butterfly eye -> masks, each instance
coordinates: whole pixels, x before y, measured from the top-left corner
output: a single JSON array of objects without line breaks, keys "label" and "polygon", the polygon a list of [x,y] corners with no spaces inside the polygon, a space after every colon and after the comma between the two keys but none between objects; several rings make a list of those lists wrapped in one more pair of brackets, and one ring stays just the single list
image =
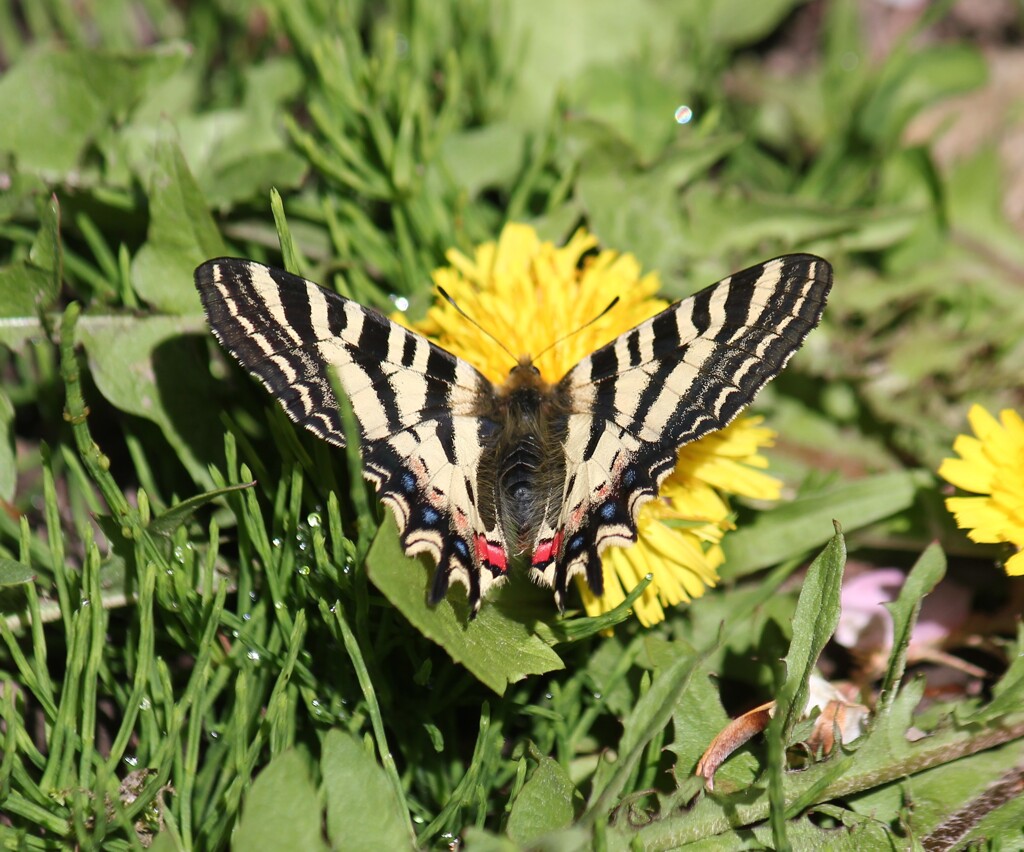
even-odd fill
[{"label": "butterfly eye", "polygon": [[524,370],[528,370],[531,375],[536,376],[540,375],[539,369],[532,363],[523,363],[521,362],[512,367],[509,373],[510,376],[515,374],[519,371]]}]

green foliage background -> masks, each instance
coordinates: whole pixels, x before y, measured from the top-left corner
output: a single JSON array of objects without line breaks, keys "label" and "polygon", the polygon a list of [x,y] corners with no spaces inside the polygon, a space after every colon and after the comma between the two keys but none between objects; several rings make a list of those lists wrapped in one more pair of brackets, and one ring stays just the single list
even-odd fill
[{"label": "green foliage background", "polygon": [[[952,529],[934,473],[974,401],[994,409],[1022,404],[1024,239],[1005,213],[997,133],[1020,122],[1020,99],[995,124],[992,136],[956,158],[940,157],[942,104],[986,89],[993,55],[950,30],[951,3],[932,3],[881,51],[868,40],[870,3],[779,0],[420,2],[224,0],[183,5],[162,0],[0,2],[0,566],[1,841],[8,848],[201,849],[442,847],[461,836],[473,849],[792,846],[900,848],[950,837],[949,817],[1022,762],[1022,638],[992,637],[1012,664],[982,698],[938,703],[915,715],[924,684],[903,679],[910,624],[948,564],[994,600],[1010,595],[992,560]],[[645,631],[623,609],[602,620],[555,617],[548,593],[513,582],[467,627],[463,600],[425,607],[426,566],[407,558],[347,459],[295,430],[273,403],[219,353],[205,327],[191,273],[201,260],[227,253],[282,265],[383,310],[402,295],[421,311],[430,298],[429,275],[452,246],[469,252],[511,220],[527,221],[558,242],[585,223],[606,246],[635,253],[676,297],[783,250],[815,251],[833,261],[837,280],[823,326],[757,405],[783,437],[771,461],[794,499],[762,513],[742,506],[719,590]],[[786,770],[785,747],[803,739],[807,677],[834,628],[847,546],[865,560],[914,568],[894,612],[898,633],[870,731],[847,749],[800,772]],[[732,714],[769,698],[780,708],[768,732],[721,767],[713,795],[691,777],[696,760]],[[958,842],[1021,844],[1024,804],[1009,797],[960,830]],[[1016,11],[1001,45],[1019,48],[1024,12]],[[696,111],[690,126],[672,120],[681,102]],[[786,579],[816,553],[802,586]],[[909,742],[911,725],[931,736]]]}]

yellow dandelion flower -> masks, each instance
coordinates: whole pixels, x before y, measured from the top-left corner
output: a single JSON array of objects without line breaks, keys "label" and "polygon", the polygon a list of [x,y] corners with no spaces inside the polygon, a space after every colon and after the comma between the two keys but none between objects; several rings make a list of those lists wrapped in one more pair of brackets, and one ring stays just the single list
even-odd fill
[{"label": "yellow dandelion flower", "polygon": [[1011,543],[1018,551],[1005,562],[1005,571],[1011,575],[1024,575],[1024,421],[1018,413],[1009,409],[1001,411],[999,421],[979,405],[973,405],[967,416],[975,436],[958,435],[952,448],[961,457],[945,459],[938,470],[939,475],[958,488],[984,496],[946,498],[946,507],[955,516],[958,527],[968,529],[968,538],[979,543]]},{"label": "yellow dandelion flower", "polygon": [[[563,248],[542,240],[531,226],[508,223],[497,241],[479,245],[472,258],[453,250],[448,253],[449,266],[435,271],[433,281],[516,355],[543,353],[534,361],[544,380],[554,384],[591,352],[664,309],[668,303],[656,297],[660,284],[656,273],[643,274],[635,256],[606,250],[584,257],[598,245],[595,237],[581,228]],[[781,484],[762,470],[768,465],[758,450],[771,445],[774,435],[755,417],[739,418],[724,429],[683,447],[675,471],[661,484],[660,499],[645,503],[638,518],[638,542],[628,548],[610,547],[603,554],[604,594],[596,598],[580,577],[576,578],[587,613],[594,615],[613,609],[649,573],[654,579],[633,607],[638,619],[647,626],[664,620],[664,607],[693,600],[718,581],[717,569],[724,559],[719,542],[732,525],[728,495],[776,500]],[[414,328],[476,367],[490,380],[499,384],[507,378],[511,360],[501,345],[472,327],[449,303],[440,300]],[[619,301],[613,310],[593,322],[616,296]],[[550,344],[577,329],[582,330],[549,349]]]}]

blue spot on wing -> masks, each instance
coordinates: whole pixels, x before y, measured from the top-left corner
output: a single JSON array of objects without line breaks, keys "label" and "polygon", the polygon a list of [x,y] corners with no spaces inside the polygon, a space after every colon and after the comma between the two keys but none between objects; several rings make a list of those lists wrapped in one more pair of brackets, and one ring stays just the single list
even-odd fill
[{"label": "blue spot on wing", "polygon": [[610,521],[616,517],[617,511],[616,505],[612,502],[607,502],[600,507],[600,515],[605,521]]},{"label": "blue spot on wing", "polygon": [[438,511],[428,506],[423,509],[422,514],[423,521],[427,524],[432,526],[436,524],[440,518]]}]

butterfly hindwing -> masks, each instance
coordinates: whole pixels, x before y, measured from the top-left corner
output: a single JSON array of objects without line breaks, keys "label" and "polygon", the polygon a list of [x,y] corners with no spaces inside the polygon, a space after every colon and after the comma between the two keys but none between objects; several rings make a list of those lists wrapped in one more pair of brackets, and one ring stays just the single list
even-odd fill
[{"label": "butterfly hindwing", "polygon": [[635,541],[639,510],[673,469],[682,446],[728,424],[782,368],[820,318],[831,283],[831,266],[811,255],[790,255],[751,267],[673,305],[582,359],[555,387],[545,383],[528,357],[520,360],[501,387],[495,387],[469,364],[377,313],[294,275],[247,261],[223,258],[202,264],[195,277],[211,327],[224,347],[277,398],[291,419],[333,444],[345,446],[332,377],[349,398],[359,426],[364,473],[394,513],[407,554],[428,552],[439,564],[428,596],[433,603],[444,597],[452,580],[465,584],[474,613],[491,584],[505,580],[511,551],[527,550],[534,579],[554,588],[557,605],[564,609],[569,580],[582,574],[595,594],[603,593],[602,550]]},{"label": "butterfly hindwing", "polygon": [[819,321],[831,283],[831,267],[822,259],[808,255],[789,255],[741,271],[673,305],[594,352],[571,370],[558,387],[568,397],[570,410],[565,446],[567,472],[559,511],[545,519],[535,542],[532,570],[536,579],[553,586],[561,607],[570,577],[582,572],[595,594],[603,592],[599,554],[610,545],[625,545],[635,540],[639,507],[656,496],[659,484],[674,468],[680,447],[728,424],[781,369]]},{"label": "butterfly hindwing", "polygon": [[429,596],[433,603],[443,598],[452,580],[465,584],[474,611],[491,583],[505,578],[508,551],[500,529],[482,520],[477,504],[479,460],[484,448],[483,435],[493,427],[477,414],[480,400],[494,394],[492,385],[470,365],[378,313],[294,275],[249,261],[221,257],[201,265],[194,276],[212,329],[223,346],[278,399],[291,419],[334,445],[345,446],[340,414],[331,379],[333,373],[350,401],[359,425],[364,472],[395,516],[407,554],[430,553],[439,565]]}]

